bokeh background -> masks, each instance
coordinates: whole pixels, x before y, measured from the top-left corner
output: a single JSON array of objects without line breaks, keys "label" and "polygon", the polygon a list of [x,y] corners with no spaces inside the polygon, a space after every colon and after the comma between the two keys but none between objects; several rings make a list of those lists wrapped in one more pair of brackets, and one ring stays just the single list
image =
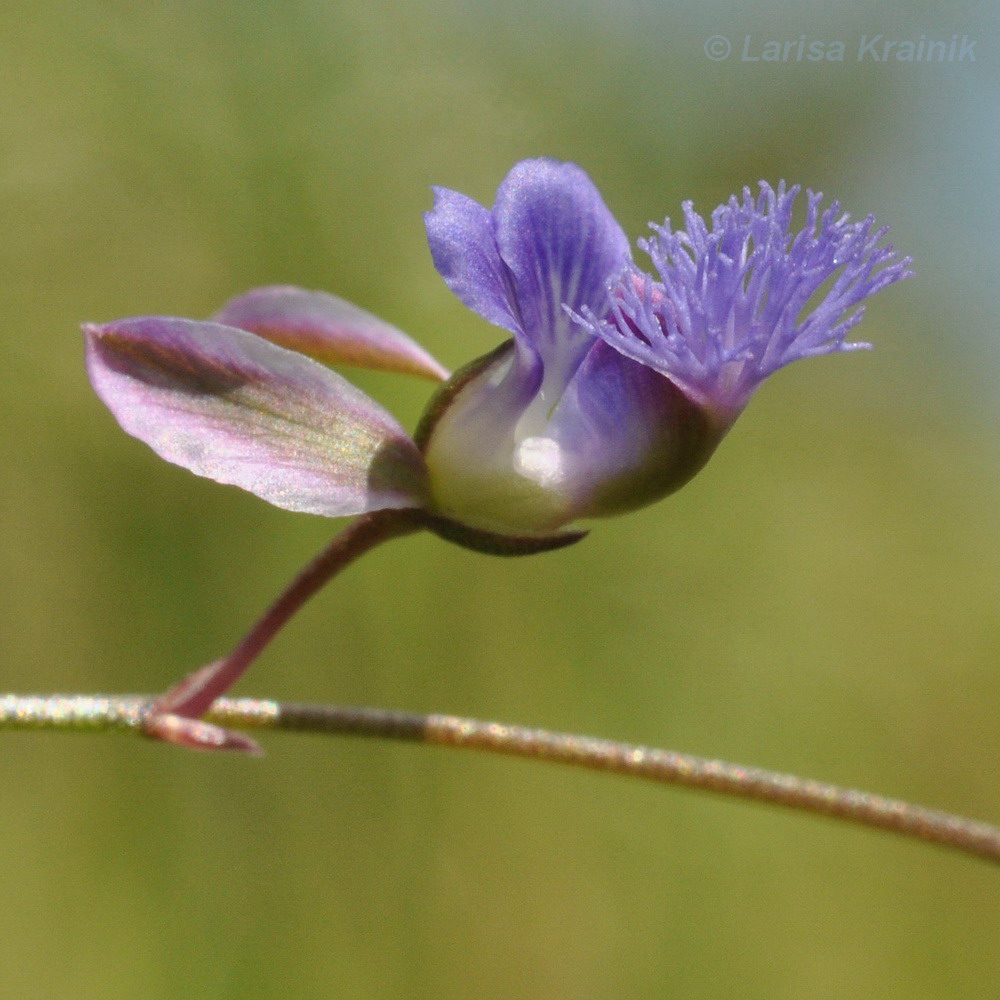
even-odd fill
[{"label": "bokeh background", "polygon": [[[583,545],[530,560],[491,560],[422,536],[394,543],[354,567],[303,612],[239,688],[245,694],[467,714],[651,743],[851,784],[984,818],[1000,819],[1000,579],[1000,349],[995,291],[1000,245],[997,4],[573,2],[246,0],[71,4],[45,0],[0,11],[0,687],[14,691],[153,692],[227,649],[290,576],[328,540],[338,524],[285,512],[167,465],[120,431],[84,380],[78,324],[149,312],[203,317],[246,287],[283,281],[337,292],[408,330],[451,367],[491,348],[502,336],[455,301],[432,268],[421,225],[435,183],[490,201],[507,168],[524,156],[549,155],[582,163],[633,236],[692,197],[704,211],[758,178],[802,182],[887,223],[918,275],[874,300],[862,329],[876,351],[794,366],[767,384],[705,472],[676,497],[632,517],[597,525]],[[120,737],[5,734],[0,741],[0,997],[7,998],[602,998],[953,998],[989,996],[1000,976],[1000,884],[992,868],[949,852],[778,810],[543,765],[371,742],[273,735],[263,760],[203,757]],[[903,64],[855,58],[863,34],[913,41],[969,37],[975,61]],[[845,62],[748,62],[765,40],[845,41]],[[429,390],[400,376],[352,375],[412,427]],[[705,56],[710,35],[731,40],[728,60]]]}]

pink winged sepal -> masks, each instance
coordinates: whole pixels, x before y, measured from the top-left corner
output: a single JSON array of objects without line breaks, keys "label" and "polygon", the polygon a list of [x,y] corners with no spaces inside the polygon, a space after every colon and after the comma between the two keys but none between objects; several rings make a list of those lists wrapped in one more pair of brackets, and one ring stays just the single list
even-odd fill
[{"label": "pink winged sepal", "polygon": [[252,332],[280,346],[298,351],[324,363],[351,365],[371,369],[399,372],[441,381],[448,377],[449,372],[418,344],[397,328],[352,304],[328,293],[304,290],[293,286],[272,286],[252,290],[231,300],[213,317],[215,321]]},{"label": "pink winged sepal", "polygon": [[85,327],[88,371],[95,390],[127,432],[151,446],[161,457],[212,480],[237,485],[282,508],[336,517],[389,508],[419,507],[425,503],[426,471],[421,455],[406,432],[389,413],[346,380],[310,358],[278,346],[244,330],[215,323],[165,317],[141,317]]}]

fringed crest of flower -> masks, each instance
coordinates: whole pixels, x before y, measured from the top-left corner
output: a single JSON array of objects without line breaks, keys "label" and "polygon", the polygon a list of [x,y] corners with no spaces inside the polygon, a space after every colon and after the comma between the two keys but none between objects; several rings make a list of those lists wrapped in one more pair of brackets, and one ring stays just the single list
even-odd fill
[{"label": "fringed crest of flower", "polygon": [[763,380],[794,360],[830,353],[870,348],[870,344],[846,341],[847,334],[862,320],[864,299],[909,274],[910,258],[899,258],[892,246],[878,246],[887,229],[876,229],[872,215],[853,223],[836,202],[820,211],[821,194],[808,191],[805,226],[793,236],[792,215],[799,187],[779,183],[776,191],[763,181],[756,199],[747,187],[739,200],[735,195],[711,214],[711,229],[689,200],[683,204],[685,229],[673,230],[669,218],[662,226],[651,224],[654,237],[639,241],[639,247],[652,259],[656,279],[630,264],[612,287],[610,314],[600,317],[586,310],[577,320],[621,353],[665,375],[695,401],[733,420]]}]

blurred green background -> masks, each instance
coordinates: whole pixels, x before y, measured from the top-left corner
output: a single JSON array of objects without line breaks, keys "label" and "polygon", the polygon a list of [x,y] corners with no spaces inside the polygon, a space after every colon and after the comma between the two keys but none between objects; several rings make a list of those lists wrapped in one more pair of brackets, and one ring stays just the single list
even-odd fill
[{"label": "blurred green background", "polygon": [[[984,818],[999,819],[1000,404],[995,274],[1000,248],[997,4],[572,2],[331,3],[312,0],[64,4],[44,0],[0,12],[0,663],[4,690],[154,692],[223,651],[339,525],[285,512],[167,465],[119,430],[85,381],[77,323],[151,312],[203,317],[244,288],[281,281],[337,292],[406,329],[451,367],[489,350],[502,336],[454,300],[431,266],[421,222],[436,183],[491,201],[498,181],[518,158],[545,154],[582,163],[632,236],[692,198],[704,211],[758,178],[804,183],[888,224],[918,276],[874,299],[861,333],[877,350],[795,366],[766,385],[706,471],[679,495],[645,512],[598,526],[581,546],[528,560],[490,560],[423,536],[394,543],[353,567],[300,615],[240,687],[241,693],[467,714],[651,743],[851,784]],[[0,998],[627,998],[952,998],[989,996],[1000,976],[1000,886],[994,869],[944,851],[781,811],[538,764],[370,742],[273,735],[263,760],[206,757],[115,737],[4,734],[0,776]],[[859,39],[879,32],[887,39],[973,39],[975,61],[924,65],[857,61]],[[744,62],[745,36],[753,55],[767,39],[846,41],[845,63]],[[424,383],[365,373],[351,376],[412,427],[429,392]],[[732,40],[731,58],[712,62],[703,47],[717,33]]]}]

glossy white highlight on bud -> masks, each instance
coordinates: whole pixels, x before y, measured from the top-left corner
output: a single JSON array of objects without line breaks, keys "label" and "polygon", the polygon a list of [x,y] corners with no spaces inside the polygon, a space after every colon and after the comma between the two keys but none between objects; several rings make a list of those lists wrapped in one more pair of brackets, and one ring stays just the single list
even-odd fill
[{"label": "glossy white highlight on bud", "polygon": [[562,449],[556,440],[546,437],[530,437],[521,442],[514,455],[514,468],[521,475],[535,482],[544,489],[556,486],[564,474]]}]

